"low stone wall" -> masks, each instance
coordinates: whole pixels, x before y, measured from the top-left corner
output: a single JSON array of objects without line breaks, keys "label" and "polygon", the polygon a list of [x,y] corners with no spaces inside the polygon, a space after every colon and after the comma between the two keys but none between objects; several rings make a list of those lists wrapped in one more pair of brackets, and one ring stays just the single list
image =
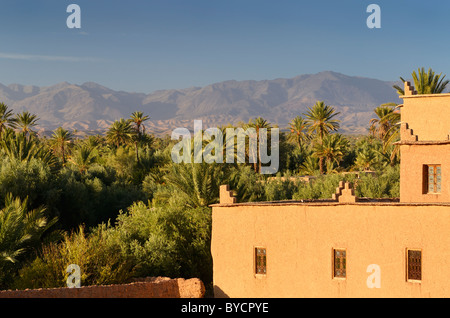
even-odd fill
[{"label": "low stone wall", "polygon": [[95,286],[86,286],[78,288],[63,288],[15,290],[0,291],[0,298],[203,298],[205,293],[205,287],[201,280],[196,278],[188,279],[178,278],[174,279],[160,277],[156,278],[148,278],[143,281],[139,281],[127,284]]}]

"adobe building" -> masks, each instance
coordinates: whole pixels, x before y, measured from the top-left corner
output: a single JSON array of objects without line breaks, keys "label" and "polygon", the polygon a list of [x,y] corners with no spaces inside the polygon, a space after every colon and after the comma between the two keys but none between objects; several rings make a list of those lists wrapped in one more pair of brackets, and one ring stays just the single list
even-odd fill
[{"label": "adobe building", "polygon": [[227,185],[221,187],[219,204],[212,205],[212,249],[215,297],[251,298],[272,297],[450,297],[450,94],[417,95],[410,83],[405,83],[405,93],[401,110],[401,139],[398,143],[401,154],[401,165],[400,200],[380,200],[355,197],[352,187],[349,183],[341,183],[333,197],[328,200],[237,203]]}]

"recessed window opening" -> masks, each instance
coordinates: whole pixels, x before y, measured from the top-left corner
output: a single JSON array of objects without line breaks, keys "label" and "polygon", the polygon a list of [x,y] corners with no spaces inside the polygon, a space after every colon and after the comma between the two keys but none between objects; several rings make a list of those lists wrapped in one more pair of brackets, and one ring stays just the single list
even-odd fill
[{"label": "recessed window opening", "polygon": [[435,164],[432,164],[428,165],[424,165],[423,172],[423,182],[424,180],[423,189],[423,193],[441,193],[441,165]]},{"label": "recessed window opening", "polygon": [[333,277],[338,278],[346,278],[346,250],[344,249],[334,249],[333,252]]},{"label": "recessed window opening", "polygon": [[266,248],[259,247],[255,247],[255,273],[264,275],[267,274],[267,261]]},{"label": "recessed window opening", "polygon": [[421,250],[417,250],[409,249],[407,251],[407,280],[410,281],[421,281],[422,277],[422,254]]}]

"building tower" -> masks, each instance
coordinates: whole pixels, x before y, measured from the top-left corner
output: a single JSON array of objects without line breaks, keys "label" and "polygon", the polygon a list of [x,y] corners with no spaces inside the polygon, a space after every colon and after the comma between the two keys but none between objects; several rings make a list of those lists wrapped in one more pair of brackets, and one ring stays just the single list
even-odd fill
[{"label": "building tower", "polygon": [[401,96],[403,103],[401,107],[401,125],[400,130],[401,140],[397,143],[400,147],[401,161],[400,166],[400,201],[405,203],[426,202],[450,202],[450,94],[417,94],[410,82],[405,82],[405,95]]}]

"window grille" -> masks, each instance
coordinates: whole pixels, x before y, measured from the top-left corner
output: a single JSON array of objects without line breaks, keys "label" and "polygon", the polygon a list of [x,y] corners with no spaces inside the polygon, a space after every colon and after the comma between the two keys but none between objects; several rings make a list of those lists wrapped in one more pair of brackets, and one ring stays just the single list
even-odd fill
[{"label": "window grille", "polygon": [[341,278],[345,278],[346,276],[346,250],[340,249],[334,249],[334,277]]},{"label": "window grille", "polygon": [[255,270],[256,274],[263,274],[265,275],[267,271],[266,253],[266,249],[264,248],[257,247],[256,249],[255,247]]},{"label": "window grille", "polygon": [[407,280],[413,280],[420,281],[422,278],[422,254],[420,250],[407,250]]},{"label": "window grille", "polygon": [[440,193],[441,191],[441,165],[427,165],[425,166],[424,167],[424,184],[424,193]]}]

